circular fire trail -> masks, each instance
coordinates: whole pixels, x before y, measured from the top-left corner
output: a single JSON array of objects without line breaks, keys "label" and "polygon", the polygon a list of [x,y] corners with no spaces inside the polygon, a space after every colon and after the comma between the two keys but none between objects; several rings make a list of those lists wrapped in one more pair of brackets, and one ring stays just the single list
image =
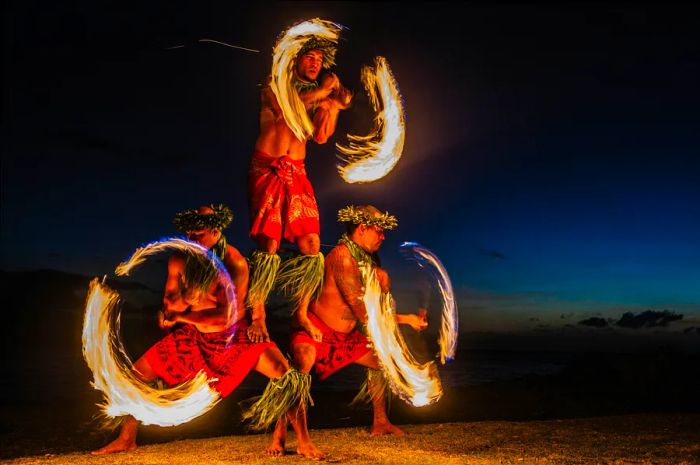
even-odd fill
[{"label": "circular fire trail", "polygon": [[420,267],[426,269],[433,278],[442,302],[442,321],[439,334],[440,358],[442,364],[454,359],[457,345],[458,329],[458,311],[451,281],[444,266],[437,256],[425,247],[413,242],[405,242],[400,247],[401,252],[409,258],[416,261]]},{"label": "circular fire trail", "polygon": [[[119,298],[118,294],[97,278],[91,282],[86,306],[82,337],[84,357],[93,374],[92,386],[104,394],[104,403],[100,405],[104,414],[111,418],[130,414],[144,424],[153,424],[161,426],[171,426],[184,423],[205,413],[219,401],[219,394],[209,386],[209,381],[203,372],[183,384],[168,389],[157,389],[142,381],[136,376],[119,336],[120,318],[116,309]],[[120,264],[115,271],[117,275],[125,276],[149,256],[167,250],[172,250],[198,255],[215,268],[225,288],[228,305],[232,306],[235,321],[236,303],[233,284],[223,264],[205,248],[197,244],[183,239],[171,238],[152,243],[136,250],[128,260]]]},{"label": "circular fire trail", "polygon": [[415,406],[423,406],[436,402],[442,395],[442,386],[434,361],[423,364],[419,363],[410,352],[398,328],[393,297],[388,293],[382,293],[378,278],[369,265],[361,270],[365,279],[365,288],[364,301],[367,311],[367,328],[372,345],[378,357],[385,376],[393,392],[407,402]]}]

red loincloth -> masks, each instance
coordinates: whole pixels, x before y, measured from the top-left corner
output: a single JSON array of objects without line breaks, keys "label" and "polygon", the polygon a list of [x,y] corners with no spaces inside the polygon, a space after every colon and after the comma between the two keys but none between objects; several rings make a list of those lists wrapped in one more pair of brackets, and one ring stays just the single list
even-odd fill
[{"label": "red loincloth", "polygon": [[257,241],[260,236],[276,240],[280,244],[282,237],[292,243],[295,238],[311,233],[320,234],[319,213],[312,186],[307,177],[303,160],[293,160],[286,156],[275,158],[256,150],[253,155],[248,178],[248,193],[251,222],[250,237]]},{"label": "red loincloth", "polygon": [[181,383],[193,378],[200,370],[204,370],[209,378],[219,378],[211,385],[224,397],[228,396],[255,366],[261,354],[270,347],[276,347],[275,342],[253,343],[248,340],[246,333],[248,325],[244,318],[236,324],[234,330],[230,328],[222,332],[204,333],[197,330],[195,326],[187,324],[175,330],[151,347],[144,356],[158,377],[170,385]]},{"label": "red loincloth", "polygon": [[323,336],[321,342],[315,341],[303,330],[293,332],[291,336],[291,346],[302,343],[311,344],[316,347],[315,369],[321,380],[347,365],[356,361],[366,354],[371,351],[368,340],[357,328],[348,333],[344,333],[335,331],[322,322],[315,314],[309,311],[308,316],[312,323],[321,331]]}]

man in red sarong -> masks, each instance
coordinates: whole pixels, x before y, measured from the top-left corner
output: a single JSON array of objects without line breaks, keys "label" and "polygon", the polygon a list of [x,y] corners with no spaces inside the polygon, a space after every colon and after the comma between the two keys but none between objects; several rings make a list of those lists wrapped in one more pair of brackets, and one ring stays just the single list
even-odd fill
[{"label": "man in red sarong", "polygon": [[[281,289],[292,296],[298,308],[307,308],[309,300],[320,288],[323,277],[323,256],[320,252],[320,229],[318,208],[312,186],[307,177],[304,164],[307,140],[299,140],[286,123],[281,108],[268,82],[261,92],[260,132],[252,159],[248,179],[251,226],[250,235],[256,242],[258,247],[250,257],[251,279],[247,302],[252,311],[253,318],[249,332],[254,341],[267,341],[269,337],[265,323],[265,301],[276,281]],[[314,37],[308,40],[297,56],[294,79],[294,86],[311,117],[314,128],[313,139],[320,144],[325,143],[335,130],[339,112],[349,106],[352,96],[341,84],[337,76],[330,71],[321,75],[322,68],[330,68],[334,63],[335,43]],[[297,244],[300,255],[281,264],[277,252],[283,239]],[[320,337],[318,330],[312,326],[305,313],[296,312],[298,324]]]},{"label": "man in red sarong", "polygon": [[[388,434],[405,435],[401,429],[390,423],[386,414],[385,395],[386,382],[381,373],[377,356],[368,346],[369,342],[359,327],[367,323],[367,312],[363,301],[364,283],[360,268],[368,263],[375,269],[383,292],[389,292],[389,278],[387,272],[380,268],[377,253],[384,239],[384,230],[393,229],[397,224],[395,217],[381,212],[373,206],[350,206],[339,211],[338,219],[347,225],[347,233],[342,236],[337,246],[329,253],[325,262],[325,276],[319,297],[311,305],[308,316],[323,335],[320,340],[302,330],[292,334],[291,345],[295,366],[304,373],[309,373],[313,365],[320,379],[324,379],[341,368],[351,363],[356,363],[368,368],[367,390],[366,394],[372,402],[374,416],[372,434],[377,435]],[[406,324],[419,331],[427,327],[425,313],[418,314],[397,314],[397,323]],[[273,447],[283,448],[286,437],[286,420],[280,418],[273,436]]]},{"label": "man in red sarong", "polygon": [[[288,362],[273,342],[252,342],[247,335],[248,326],[244,302],[248,281],[248,267],[246,261],[237,249],[228,244],[221,231],[232,221],[232,214],[227,207],[221,205],[204,207],[179,213],[173,223],[192,240],[207,248],[222,261],[234,284],[237,312],[229,305],[224,286],[214,267],[200,256],[192,254],[170,256],[162,310],[159,314],[159,323],[162,329],[174,328],[169,334],[158,342],[134,363],[133,369],[143,381],[152,382],[159,378],[171,385],[184,382],[194,377],[200,370],[204,370],[209,378],[218,378],[211,385],[224,397],[228,396],[253,368],[271,379],[263,398],[244,415],[260,428],[268,426],[260,421],[259,414],[262,409],[276,421],[279,415],[288,416],[300,438],[298,452],[314,459],[321,454],[311,443],[305,421],[305,404],[309,399],[309,375],[290,368]],[[99,455],[135,449],[138,421],[129,415],[122,421],[118,438],[92,454]],[[269,409],[271,403],[276,409]]]}]

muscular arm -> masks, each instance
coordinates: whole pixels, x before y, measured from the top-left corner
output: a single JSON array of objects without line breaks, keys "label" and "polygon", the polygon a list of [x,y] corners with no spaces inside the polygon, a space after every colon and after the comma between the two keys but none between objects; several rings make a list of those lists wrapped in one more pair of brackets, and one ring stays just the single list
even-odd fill
[{"label": "muscular arm", "polygon": [[339,112],[349,107],[353,95],[341,85],[337,77],[331,73],[332,79],[324,77],[324,85],[322,89],[330,87],[332,92],[325,95],[317,104],[317,108],[313,116],[314,134],[314,141],[320,144],[325,144],[335,131]]},{"label": "muscular arm", "polygon": [[184,260],[181,256],[173,255],[168,262],[168,274],[164,290],[163,305],[166,312],[183,312],[188,306],[182,295],[182,273],[184,269]]},{"label": "muscular arm", "polygon": [[178,322],[209,326],[228,326],[232,317],[233,305],[225,305],[226,301],[226,295],[224,287],[218,284],[216,294],[216,307],[198,309],[196,310],[190,310],[172,315],[170,319],[174,324]]},{"label": "muscular arm", "polygon": [[[421,331],[428,327],[427,318],[427,309],[419,309],[418,314],[402,314],[396,313],[395,318],[397,323],[411,326],[415,331]],[[388,273],[383,269],[379,267],[375,267],[375,271],[380,285],[381,290],[384,294],[390,292],[390,279]]]},{"label": "muscular arm", "polygon": [[344,301],[358,320],[365,324],[367,320],[367,312],[363,300],[363,289],[360,272],[357,264],[346,247],[339,247],[333,253],[329,254],[326,262],[330,268],[333,278],[340,293]]},{"label": "muscular arm", "polygon": [[332,98],[323,100],[314,114],[313,123],[315,129],[314,134],[314,141],[320,144],[325,144],[335,131],[338,115],[340,110],[338,106],[334,104]]}]

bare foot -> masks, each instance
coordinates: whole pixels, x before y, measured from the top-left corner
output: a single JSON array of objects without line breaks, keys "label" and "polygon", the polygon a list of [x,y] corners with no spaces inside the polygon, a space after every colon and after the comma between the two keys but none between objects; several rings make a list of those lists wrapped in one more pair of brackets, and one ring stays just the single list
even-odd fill
[{"label": "bare foot", "polygon": [[273,457],[279,457],[284,456],[286,452],[285,449],[285,445],[284,441],[280,441],[274,437],[273,440],[266,450],[266,454]]},{"label": "bare foot", "polygon": [[325,454],[318,450],[311,442],[304,444],[299,444],[297,448],[297,453],[302,455],[309,459],[316,460],[321,460],[325,459]]},{"label": "bare foot", "polygon": [[125,438],[119,437],[113,441],[105,446],[95,451],[92,451],[91,454],[96,456],[103,455],[120,452],[131,451],[137,448],[137,443],[136,445],[135,439]]},{"label": "bare foot", "polygon": [[392,434],[392,435],[403,436],[408,434],[398,427],[388,422],[384,423],[374,423],[372,430],[372,435],[376,436]]},{"label": "bare foot", "polygon": [[269,342],[270,338],[266,326],[264,319],[253,319],[247,331],[247,335],[249,340],[254,343],[265,342]]}]

